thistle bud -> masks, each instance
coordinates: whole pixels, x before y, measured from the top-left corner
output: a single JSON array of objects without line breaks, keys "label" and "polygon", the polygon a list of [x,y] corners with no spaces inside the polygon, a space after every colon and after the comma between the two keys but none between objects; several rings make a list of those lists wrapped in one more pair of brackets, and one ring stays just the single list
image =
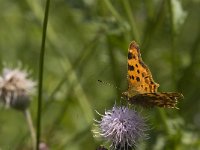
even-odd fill
[{"label": "thistle bud", "polygon": [[20,71],[19,69],[14,69],[14,70],[6,68],[3,71],[2,76],[0,79],[0,97],[1,101],[5,104],[6,107],[10,107],[14,108],[18,110],[24,110],[29,106],[30,102],[30,94],[32,94],[36,85],[35,82],[29,79],[28,78],[28,73],[24,71]]}]

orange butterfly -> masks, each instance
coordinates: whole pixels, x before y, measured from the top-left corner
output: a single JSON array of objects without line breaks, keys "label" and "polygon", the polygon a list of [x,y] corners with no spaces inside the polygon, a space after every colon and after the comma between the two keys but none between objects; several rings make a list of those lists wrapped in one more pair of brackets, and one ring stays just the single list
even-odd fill
[{"label": "orange butterfly", "polygon": [[135,41],[134,41],[130,43],[130,44],[128,52],[128,91],[121,94],[125,95],[128,99],[128,101],[132,104],[138,104],[145,107],[151,107],[156,106],[160,107],[173,108],[177,108],[176,105],[178,101],[178,100],[183,98],[183,96],[181,93],[173,92],[157,92],[157,88],[160,86],[153,79],[152,75],[149,69],[146,64],[142,60],[140,52],[139,47]]}]

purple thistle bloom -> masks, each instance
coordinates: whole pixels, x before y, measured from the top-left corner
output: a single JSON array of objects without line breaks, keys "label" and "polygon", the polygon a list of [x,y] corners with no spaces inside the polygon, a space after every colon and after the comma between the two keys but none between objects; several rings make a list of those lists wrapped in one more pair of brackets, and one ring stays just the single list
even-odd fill
[{"label": "purple thistle bloom", "polygon": [[135,147],[139,139],[146,138],[147,136],[145,133],[146,130],[148,130],[147,126],[144,119],[135,111],[127,107],[121,106],[123,107],[118,107],[114,106],[111,110],[105,112],[105,115],[102,115],[102,120],[97,122],[100,129],[98,133],[99,135],[103,137],[108,141],[112,143],[111,148],[116,149],[129,149]]}]

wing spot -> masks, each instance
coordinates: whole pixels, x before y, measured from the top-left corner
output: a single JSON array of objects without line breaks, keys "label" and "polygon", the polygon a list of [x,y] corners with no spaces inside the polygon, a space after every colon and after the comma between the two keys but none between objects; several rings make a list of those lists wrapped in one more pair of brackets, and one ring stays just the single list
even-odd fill
[{"label": "wing spot", "polygon": [[145,75],[144,71],[142,74],[142,77],[146,76]]},{"label": "wing spot", "polygon": [[138,68],[138,64],[134,65]]},{"label": "wing spot", "polygon": [[149,86],[151,93],[152,91],[152,86]]},{"label": "wing spot", "polygon": [[134,70],[134,66],[128,64],[128,70],[134,71],[132,70]]},{"label": "wing spot", "polygon": [[131,52],[128,52],[128,59],[132,59],[134,56]]},{"label": "wing spot", "polygon": [[134,80],[134,76],[132,74],[131,79]]},{"label": "wing spot", "polygon": [[139,83],[140,79],[139,76],[138,78],[137,76],[136,79]]},{"label": "wing spot", "polygon": [[141,71],[137,70],[137,73],[140,74],[140,72]]},{"label": "wing spot", "polygon": [[145,87],[145,91],[147,91],[147,87]]}]

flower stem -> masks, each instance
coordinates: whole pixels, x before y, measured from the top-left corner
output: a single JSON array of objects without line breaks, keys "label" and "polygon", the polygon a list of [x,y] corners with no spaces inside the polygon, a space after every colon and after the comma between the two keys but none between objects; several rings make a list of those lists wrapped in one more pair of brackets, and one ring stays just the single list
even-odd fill
[{"label": "flower stem", "polygon": [[44,18],[43,24],[43,28],[42,39],[40,55],[39,66],[39,78],[38,95],[38,102],[37,119],[37,134],[36,149],[39,150],[40,136],[41,125],[42,105],[42,94],[43,80],[43,76],[44,60],[45,49],[46,35],[48,19],[48,15],[49,11],[50,0],[47,0],[46,3]]},{"label": "flower stem", "polygon": [[24,113],[26,119],[30,132],[32,140],[32,146],[33,150],[35,150],[36,144],[36,136],[35,131],[32,120],[31,115],[29,109],[25,109],[23,113]]}]

